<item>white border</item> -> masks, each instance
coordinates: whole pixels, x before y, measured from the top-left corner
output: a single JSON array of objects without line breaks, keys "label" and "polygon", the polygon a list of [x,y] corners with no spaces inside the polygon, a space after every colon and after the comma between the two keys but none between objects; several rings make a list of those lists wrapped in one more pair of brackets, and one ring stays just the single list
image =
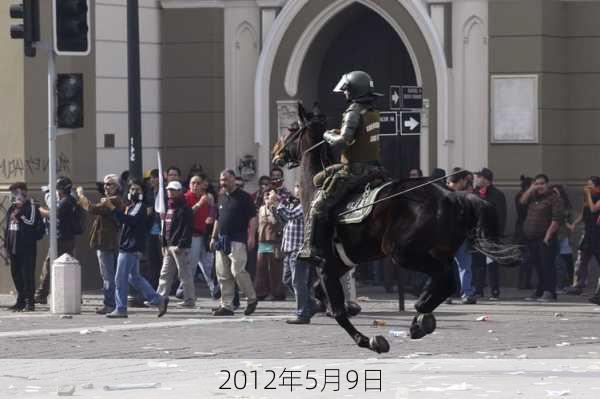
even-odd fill
[{"label": "white border", "polygon": [[[537,144],[540,142],[539,127],[539,76],[536,74],[497,74],[490,76],[490,109],[489,113],[490,125],[490,143],[497,144],[507,144],[520,143],[518,144],[526,143]],[[534,119],[534,139],[512,140],[498,140],[495,135],[494,105],[495,93],[494,81],[502,79],[515,79],[513,78],[524,79],[530,79],[534,80],[534,103],[532,107],[532,110],[535,116]]]}]

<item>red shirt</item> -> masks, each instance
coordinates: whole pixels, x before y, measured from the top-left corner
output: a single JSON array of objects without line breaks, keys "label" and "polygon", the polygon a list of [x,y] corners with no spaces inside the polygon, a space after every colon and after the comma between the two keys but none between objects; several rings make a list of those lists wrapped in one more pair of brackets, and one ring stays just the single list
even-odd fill
[{"label": "red shirt", "polygon": [[[206,225],[205,221],[209,215],[210,207],[208,203],[204,203],[203,205],[198,208],[194,211],[193,235],[203,235],[206,230]],[[201,195],[197,196],[191,191],[187,191],[184,195],[187,204],[190,208],[198,202],[202,196]]]}]

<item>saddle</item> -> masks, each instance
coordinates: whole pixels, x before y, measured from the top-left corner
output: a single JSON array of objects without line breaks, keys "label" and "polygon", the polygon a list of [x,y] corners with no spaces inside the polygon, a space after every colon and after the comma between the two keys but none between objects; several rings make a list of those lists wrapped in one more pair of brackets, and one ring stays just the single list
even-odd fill
[{"label": "saddle", "polygon": [[378,195],[381,191],[383,189],[393,183],[393,180],[384,181],[380,179],[366,184],[364,191],[351,194],[342,206],[336,209],[337,214],[345,212],[350,212],[340,217],[335,221],[339,224],[353,224],[360,223],[369,216],[373,209],[373,202],[377,200]]}]

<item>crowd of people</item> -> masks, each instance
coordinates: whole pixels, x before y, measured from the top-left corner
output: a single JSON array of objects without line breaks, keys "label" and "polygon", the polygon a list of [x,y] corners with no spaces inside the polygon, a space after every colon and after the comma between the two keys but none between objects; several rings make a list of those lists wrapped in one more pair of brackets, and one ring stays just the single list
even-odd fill
[{"label": "crowd of people", "polygon": [[[161,194],[159,170],[151,170],[144,180],[130,179],[126,175],[107,174],[99,188],[102,198],[96,203],[92,202],[81,187],[74,188],[69,177],[60,177],[57,182],[57,257],[66,254],[73,255],[76,242],[87,231],[84,226],[86,219],[90,221],[89,246],[96,252],[102,281],[103,303],[95,312],[110,318],[128,318],[128,306],[157,306],[159,317],[166,313],[171,293],[183,300],[176,305],[183,308],[196,308],[196,281],[205,280],[211,297],[220,301],[220,305],[212,310],[213,316],[232,316],[240,305],[240,292],[248,299],[243,313],[250,316],[256,309],[258,302],[266,300],[281,301],[291,295],[297,297],[297,315],[287,321],[292,324],[307,324],[313,313],[312,284],[315,277],[310,267],[295,261],[302,241],[305,218],[299,198],[299,185],[291,194],[284,186],[283,171],[277,168],[259,179],[259,189],[251,195],[244,190],[244,181],[231,170],[224,170],[219,176],[219,188],[215,189],[201,171],[193,171],[184,179],[178,167],[168,167],[164,177],[164,188]],[[35,291],[35,269],[37,242],[44,237],[51,204],[47,195],[46,206],[38,206],[28,197],[26,183],[15,183],[10,188],[12,196],[5,233],[6,251],[10,256],[11,270],[17,293],[17,300],[12,311],[34,311],[35,303],[46,304],[50,285],[50,261],[48,256],[42,268],[39,285]]]},{"label": "crowd of people", "polygon": [[[539,174],[532,178],[521,175],[521,189],[515,197],[515,208],[517,216],[512,240],[523,248],[523,258],[519,266],[518,289],[534,290],[525,300],[529,301],[552,302],[557,301],[557,294],[581,295],[588,282],[588,263],[594,256],[600,266],[600,177],[591,175],[583,189],[583,203],[580,209],[574,208],[564,186],[556,184],[551,184],[548,175]],[[455,261],[460,288],[458,295],[462,304],[476,304],[478,298],[486,298],[491,301],[500,300],[500,281],[498,264],[479,252],[474,251],[470,242],[466,240],[456,253]],[[496,210],[498,235],[505,239],[507,205],[504,193],[494,185],[494,174],[488,167],[474,173],[455,167],[447,179],[446,185],[450,190],[470,192],[491,203]],[[600,304],[600,284],[596,284],[593,296],[588,300],[592,303]],[[574,243],[576,226],[582,222],[584,226],[580,241]],[[418,178],[423,175],[417,168],[409,172],[409,178]],[[431,176],[435,178],[445,177],[446,173],[442,170],[437,170]],[[483,291],[489,286],[489,296]],[[578,255],[574,263],[574,250]],[[423,280],[412,278],[419,284]]]},{"label": "crowd of people", "polygon": [[[259,178],[259,190],[251,194],[244,191],[244,181],[231,170],[224,170],[219,177],[219,188],[215,189],[204,174],[193,170],[186,179],[177,167],[169,167],[163,177],[165,188],[161,196],[159,170],[151,170],[144,180],[128,179],[123,175],[109,174],[103,179],[100,202],[92,203],[80,186],[75,191],[69,177],[60,177],[57,182],[57,255],[73,254],[76,241],[87,232],[82,214],[90,215],[89,246],[96,251],[102,283],[104,305],[95,312],[111,318],[127,318],[129,306],[157,306],[159,317],[166,313],[171,293],[182,300],[176,306],[184,308],[196,308],[196,283],[200,278],[206,282],[210,296],[221,303],[211,311],[214,316],[232,316],[240,305],[240,293],[246,297],[245,316],[254,313],[260,300],[281,301],[292,295],[297,304],[296,316],[287,321],[292,324],[307,324],[316,310],[313,288],[316,273],[310,263],[297,261],[303,243],[305,215],[300,202],[300,187],[296,185],[292,194],[285,188],[282,169],[274,168],[269,175]],[[513,240],[522,246],[524,254],[519,270],[518,288],[534,290],[525,300],[555,302],[558,294],[580,295],[588,284],[588,264],[593,257],[600,265],[600,177],[591,176],[583,190],[583,205],[574,207],[564,187],[551,184],[547,175],[540,174],[532,178],[521,176],[521,189],[515,198],[516,221]],[[35,268],[37,243],[45,234],[50,205],[47,194],[46,206],[38,206],[28,196],[26,184],[21,182],[10,185],[12,199],[5,228],[5,245],[17,294],[13,311],[34,311],[36,303],[46,304],[50,285],[50,259],[46,257],[36,290]],[[473,305],[479,299],[500,300],[499,265],[475,250],[467,239],[456,253],[456,275],[460,283],[459,302]],[[494,173],[486,167],[475,173],[456,168],[444,180],[445,170],[434,170],[431,176],[450,190],[469,192],[492,203],[496,211],[499,236],[505,236],[507,208],[505,195],[494,183]],[[425,283],[425,278],[412,274],[409,283],[416,293]],[[573,233],[581,222],[584,226],[582,237],[575,246]],[[600,304],[600,285],[589,302]],[[422,178],[421,170],[412,169],[408,178]],[[162,199],[164,207],[157,206]]]}]

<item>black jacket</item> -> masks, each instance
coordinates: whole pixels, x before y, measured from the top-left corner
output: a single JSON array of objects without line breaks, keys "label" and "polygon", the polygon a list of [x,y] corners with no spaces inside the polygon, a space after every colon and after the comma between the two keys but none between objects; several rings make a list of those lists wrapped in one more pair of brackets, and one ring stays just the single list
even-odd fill
[{"label": "black jacket", "polygon": [[129,205],[124,213],[120,210],[115,210],[115,215],[122,224],[120,243],[119,247],[120,251],[131,253],[140,252],[144,252],[147,234],[146,225],[146,210],[143,202],[140,201]]},{"label": "black jacket", "polygon": [[193,229],[193,221],[194,219],[193,212],[190,207],[189,208],[183,199],[178,202],[177,206],[174,211],[172,223],[170,231],[167,234],[166,227],[167,223],[163,223],[162,234],[162,243],[163,247],[175,246],[181,248],[190,248],[191,244]]},{"label": "black jacket", "polygon": [[477,194],[481,198],[493,204],[496,211],[497,217],[497,224],[499,229],[498,233],[501,238],[504,234],[506,223],[506,219],[507,211],[505,195],[498,189],[494,185],[490,185],[487,190],[485,197],[482,197],[478,189],[475,190],[475,194]]},{"label": "black jacket", "polygon": [[31,251],[35,251],[37,247],[37,241],[43,237],[44,231],[44,224],[43,219],[39,211],[39,207],[30,200],[27,200],[23,206],[16,215],[18,225],[15,230],[11,231],[11,215],[16,208],[13,203],[9,208],[6,215],[6,222],[4,234],[4,245],[8,254],[14,254]]}]

